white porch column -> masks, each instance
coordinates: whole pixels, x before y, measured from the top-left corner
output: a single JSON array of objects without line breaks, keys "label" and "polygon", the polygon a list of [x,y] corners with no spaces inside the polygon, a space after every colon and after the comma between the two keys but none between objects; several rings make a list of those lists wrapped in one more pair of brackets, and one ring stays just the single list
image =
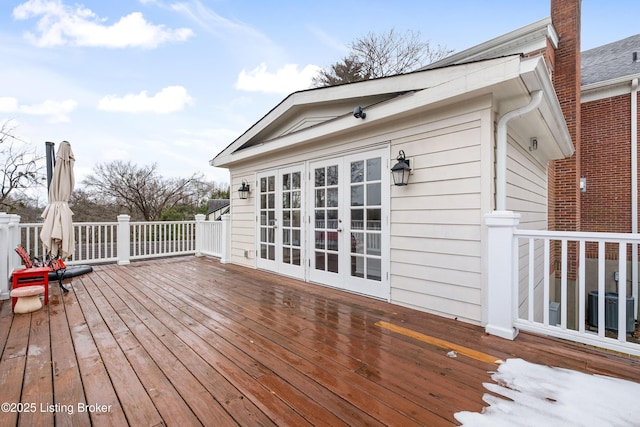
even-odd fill
[{"label": "white porch column", "polygon": [[0,212],[0,300],[4,300],[9,299],[9,277],[11,273],[10,266],[10,258],[9,246],[13,240],[9,235],[9,223],[11,219],[11,216],[4,212]]},{"label": "white porch column", "polygon": [[203,214],[196,214],[195,217],[196,224],[195,227],[195,256],[199,257],[203,255],[202,250],[203,250],[205,234],[204,236],[204,228],[203,224],[207,216]]},{"label": "white porch column", "polygon": [[131,233],[130,226],[130,215],[122,214],[117,217],[118,222],[117,241],[117,265],[125,265],[130,263],[130,252],[131,254],[130,245],[131,244],[130,237]]},{"label": "white porch column", "polygon": [[485,215],[485,220],[488,227],[488,287],[487,291],[488,315],[488,320],[485,330],[490,334],[511,340],[517,336],[518,331],[513,325],[514,317],[515,285],[517,281],[517,274],[514,256],[517,256],[516,245],[514,241],[514,231],[519,224],[520,214],[508,211],[495,211],[490,214]]},{"label": "white porch column", "polygon": [[221,235],[222,246],[221,263],[225,264],[231,262],[231,214],[226,214],[221,216],[222,226],[222,237]]}]

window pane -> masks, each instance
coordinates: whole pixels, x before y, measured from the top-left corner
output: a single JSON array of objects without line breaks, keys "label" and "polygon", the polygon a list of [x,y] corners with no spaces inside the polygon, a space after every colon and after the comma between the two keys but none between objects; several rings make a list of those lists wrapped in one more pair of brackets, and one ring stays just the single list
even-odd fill
[{"label": "window pane", "polygon": [[381,230],[381,209],[367,209],[367,230]]},{"label": "window pane", "polygon": [[338,188],[331,188],[327,189],[327,207],[337,207],[338,205]]},{"label": "window pane", "polygon": [[337,229],[338,227],[338,211],[336,210],[327,210],[327,229]]},{"label": "window pane", "polygon": [[275,194],[271,193],[268,193],[267,195],[267,199],[268,209],[274,209],[275,207]]},{"label": "window pane", "polygon": [[325,186],[325,169],[323,168],[318,168],[316,169],[315,170],[315,187],[321,187]]},{"label": "window pane", "polygon": [[260,191],[264,193],[265,192],[267,191],[267,179],[263,177],[260,181]]},{"label": "window pane", "polygon": [[367,160],[367,181],[381,180],[381,158],[376,158]]},{"label": "window pane", "polygon": [[301,262],[300,249],[292,249],[292,255],[291,264],[296,265],[301,265]]},{"label": "window pane", "polygon": [[351,256],[351,275],[355,277],[359,277],[363,278],[364,276],[364,258],[360,256],[354,256]]},{"label": "window pane", "polygon": [[292,177],[291,188],[295,190],[296,189],[300,189],[301,187],[301,174],[300,172],[296,172],[292,174]]},{"label": "window pane", "polygon": [[367,258],[367,279],[381,281],[381,259],[375,259]]},{"label": "window pane", "polygon": [[266,259],[267,257],[267,245],[263,244],[261,244],[260,247],[260,256],[262,259]]},{"label": "window pane", "polygon": [[271,192],[275,191],[275,176],[269,176],[268,179],[268,191]]},{"label": "window pane", "polygon": [[327,250],[336,251],[338,251],[338,233],[336,232],[327,232]]},{"label": "window pane", "polygon": [[351,206],[363,206],[364,204],[364,186],[362,185],[351,186]]},{"label": "window pane", "polygon": [[315,199],[316,197],[315,207],[324,207],[325,205],[325,190],[323,189],[316,189]]},{"label": "window pane", "polygon": [[300,227],[301,225],[301,216],[300,211],[293,211],[292,214],[292,226],[295,227]]},{"label": "window pane", "polygon": [[325,232],[321,231],[316,231],[315,234],[315,248],[320,249],[325,249],[325,243],[326,245],[325,236]]},{"label": "window pane", "polygon": [[364,233],[351,233],[351,253],[356,253],[363,254],[364,252]]},{"label": "window pane", "polygon": [[283,226],[286,227],[290,227],[291,225],[291,212],[289,211],[283,211]]},{"label": "window pane", "polygon": [[283,183],[282,181],[282,186],[283,190],[289,190],[291,187],[290,174],[284,174],[282,177]]},{"label": "window pane", "polygon": [[282,200],[282,207],[286,209],[290,208],[291,206],[291,194],[290,192],[286,192],[282,194],[283,199]]},{"label": "window pane", "polygon": [[381,235],[378,233],[366,233],[367,243],[367,254],[370,255],[381,256]]},{"label": "window pane", "polygon": [[300,234],[300,230],[294,230],[296,229],[292,230],[292,238],[291,245],[296,247],[300,247],[301,245]]},{"label": "window pane", "polygon": [[269,245],[268,248],[268,259],[271,260],[275,260],[275,246],[271,245]]},{"label": "window pane", "polygon": [[381,206],[381,183],[375,183],[366,185],[367,191],[367,206]]},{"label": "window pane", "polygon": [[267,198],[266,194],[262,194],[260,197],[261,209],[266,209],[267,207]]},{"label": "window pane", "polygon": [[329,166],[327,169],[327,185],[329,186],[338,185],[338,167],[334,165],[335,166]]},{"label": "window pane", "polygon": [[315,252],[315,268],[318,270],[326,270],[325,263],[325,253],[323,252]]},{"label": "window pane", "polygon": [[359,161],[355,162],[351,162],[351,183],[354,183],[363,182],[364,178],[364,161]]},{"label": "window pane", "polygon": [[283,229],[283,244],[285,245],[289,245],[290,243],[290,229]]},{"label": "window pane", "polygon": [[316,210],[315,213],[315,228],[319,228],[321,229],[325,228],[325,211],[323,210]]},{"label": "window pane", "polygon": [[364,228],[364,210],[362,209],[351,209],[351,229],[358,230],[363,230]]},{"label": "window pane", "polygon": [[334,254],[330,253],[328,254],[327,255],[327,271],[335,273],[338,273],[338,254]]},{"label": "window pane", "polygon": [[283,250],[283,262],[289,264],[290,262],[290,248],[286,247],[284,247]]},{"label": "window pane", "polygon": [[301,191],[293,191],[291,194],[292,198],[291,203],[291,207],[295,209],[300,208],[301,206]]}]

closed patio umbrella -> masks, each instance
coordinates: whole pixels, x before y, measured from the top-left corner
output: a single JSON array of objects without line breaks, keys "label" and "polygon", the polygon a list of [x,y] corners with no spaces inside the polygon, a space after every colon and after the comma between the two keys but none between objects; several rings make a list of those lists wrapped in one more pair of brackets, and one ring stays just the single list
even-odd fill
[{"label": "closed patio umbrella", "polygon": [[74,175],[73,168],[75,160],[69,142],[63,140],[58,150],[52,179],[49,187],[48,204],[42,214],[44,221],[40,235],[42,242],[51,258],[58,256],[64,259],[73,254],[75,245],[72,221],[73,213],[67,204],[74,187]]}]

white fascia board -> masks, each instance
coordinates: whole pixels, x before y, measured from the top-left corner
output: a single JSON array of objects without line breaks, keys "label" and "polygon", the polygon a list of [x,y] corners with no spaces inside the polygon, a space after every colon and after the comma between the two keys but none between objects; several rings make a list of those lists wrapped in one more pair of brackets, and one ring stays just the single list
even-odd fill
[{"label": "white fascia board", "polygon": [[521,53],[525,54],[546,48],[546,41],[550,40],[555,49],[558,45],[559,37],[555,29],[552,24],[551,18],[548,17],[530,24],[455,54],[433,63],[424,68],[429,69],[499,56]]},{"label": "white fascia board", "polygon": [[478,91],[506,81],[518,78],[520,74],[520,66],[521,58],[517,55],[421,72],[397,77],[420,78],[422,85],[406,84],[405,89],[422,87],[423,88],[366,109],[366,120],[355,119],[351,113],[328,122],[257,144],[239,151],[226,150],[221,153],[211,161],[213,166],[226,167],[236,162],[246,160],[252,157],[287,148],[296,144],[354,131],[359,126],[371,126],[429,105],[469,93]]},{"label": "white fascia board", "polygon": [[581,87],[581,104],[617,96],[628,94],[631,92],[631,86],[633,79],[640,78],[640,74],[633,74],[626,76],[585,85]]},{"label": "white fascia board", "polygon": [[546,65],[542,56],[525,59],[521,62],[521,77],[528,91],[543,90],[543,101],[538,109],[555,140],[561,153],[565,157],[570,157],[575,151],[566,123],[564,116]]}]

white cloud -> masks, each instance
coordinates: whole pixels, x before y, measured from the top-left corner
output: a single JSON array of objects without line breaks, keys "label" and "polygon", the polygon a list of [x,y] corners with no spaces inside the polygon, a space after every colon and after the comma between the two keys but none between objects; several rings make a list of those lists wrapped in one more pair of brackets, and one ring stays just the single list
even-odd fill
[{"label": "white cloud", "polygon": [[61,101],[47,100],[39,104],[24,105],[20,105],[16,98],[6,97],[0,97],[0,112],[7,113],[21,113],[29,115],[47,116],[50,123],[69,122],[70,120],[68,114],[74,110],[75,110],[78,104],[73,100],[67,100]]},{"label": "white cloud", "polygon": [[114,111],[134,113],[139,113],[148,112],[161,114],[174,112],[183,110],[185,106],[193,104],[193,99],[182,86],[169,86],[152,96],[148,96],[147,91],[142,91],[138,94],[128,94],[122,97],[111,95],[105,97],[100,100],[98,105],[98,109],[106,111]]},{"label": "white cloud", "polygon": [[267,65],[264,62],[254,69],[248,72],[243,69],[240,73],[234,87],[240,90],[256,92],[287,94],[299,90],[311,88],[312,78],[322,69],[315,65],[308,65],[298,72],[298,64],[288,64],[278,70],[274,73],[267,71]]},{"label": "white cloud", "polygon": [[174,41],[184,41],[193,35],[193,31],[187,28],[171,29],[167,28],[163,25],[154,25],[146,21],[141,13],[135,12],[121,18],[115,23],[111,25],[105,25],[105,19],[100,18],[89,9],[82,6],[71,7],[63,4],[61,0],[30,0],[14,8],[13,15],[15,19],[22,20],[40,16],[37,26],[38,35],[27,32],[26,37],[36,45],[42,47],[55,46],[69,44],[81,46],[120,48],[133,47],[154,48],[163,43]]}]

